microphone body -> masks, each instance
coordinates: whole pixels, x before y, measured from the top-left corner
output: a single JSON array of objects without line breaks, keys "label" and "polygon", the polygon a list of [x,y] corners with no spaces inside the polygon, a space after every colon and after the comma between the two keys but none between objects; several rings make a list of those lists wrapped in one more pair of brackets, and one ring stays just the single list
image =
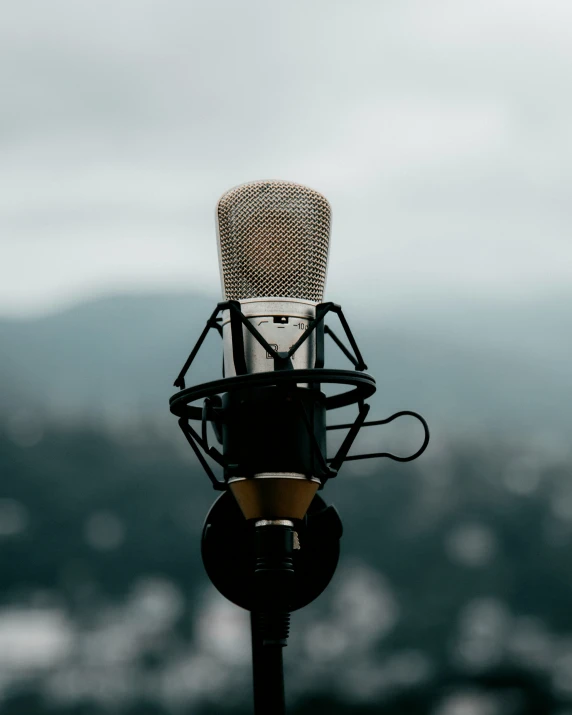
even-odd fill
[{"label": "microphone body", "polygon": [[[265,339],[277,352],[287,352],[299,339],[316,315],[316,304],[309,301],[290,299],[264,298],[255,298],[239,301],[242,312]],[[248,374],[274,370],[273,356],[269,354],[250,332],[244,327],[243,332],[245,362]],[[314,367],[316,359],[316,336],[313,332],[292,357],[292,367],[298,369],[310,369]],[[236,376],[232,348],[232,340],[229,310],[223,312],[223,343],[224,377]]]},{"label": "microphone body", "polygon": [[[331,212],[327,200],[319,193],[300,185],[282,181],[256,181],[236,187],[222,196],[217,205],[217,228],[223,299],[237,301],[243,315],[277,353],[284,354],[299,340],[316,316],[316,307],[322,300],[326,280]],[[265,387],[233,391],[224,396],[223,454],[228,463],[242,465],[238,473],[227,470],[226,479],[246,518],[303,518],[308,506],[321,483],[314,457],[315,451],[307,421],[320,448],[325,448],[325,413],[323,392],[307,383],[299,383],[293,388]],[[241,367],[248,375],[276,370],[275,359],[243,324],[241,329],[244,357]],[[231,310],[225,310],[222,316],[224,378],[237,376]],[[290,358],[288,368],[311,369],[316,366],[316,345],[324,331],[321,324]]]}]

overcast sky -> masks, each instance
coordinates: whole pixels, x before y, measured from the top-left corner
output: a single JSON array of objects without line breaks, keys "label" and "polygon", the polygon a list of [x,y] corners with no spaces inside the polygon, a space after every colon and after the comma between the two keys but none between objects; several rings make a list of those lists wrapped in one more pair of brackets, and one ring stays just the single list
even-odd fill
[{"label": "overcast sky", "polygon": [[565,288],[572,284],[571,190],[572,182],[572,3],[568,0],[384,0],[259,2],[234,0],[4,0],[0,28],[0,237],[0,314],[24,315],[48,311],[81,297],[126,290],[199,289],[219,293],[213,210],[220,193],[239,183],[264,177],[299,181],[323,192],[333,205],[333,236],[327,297],[343,303],[349,293],[380,301],[427,295],[511,298]]}]

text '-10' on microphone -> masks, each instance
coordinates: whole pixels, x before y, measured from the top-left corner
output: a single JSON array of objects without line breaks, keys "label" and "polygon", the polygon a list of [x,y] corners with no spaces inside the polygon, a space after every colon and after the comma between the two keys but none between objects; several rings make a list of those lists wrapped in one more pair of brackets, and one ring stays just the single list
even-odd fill
[{"label": "text '-10' on microphone", "polygon": [[[407,462],[421,455],[429,441],[426,420],[408,409],[378,421],[365,422],[370,408],[366,401],[377,389],[339,304],[324,301],[332,213],[328,201],[315,190],[287,181],[253,181],[230,190],[218,201],[216,215],[223,298],[214,310],[176,380],[179,391],[170,398],[170,409],[215,488],[224,492],[209,513],[203,534],[202,553],[207,573],[217,588],[230,600],[260,615],[265,625],[261,631],[264,645],[284,646],[287,634],[286,614],[312,601],[325,587],[335,571],[341,533],[340,517],[316,494],[330,478],[337,476],[344,461],[383,457]],[[403,457],[384,452],[353,455],[348,454],[360,428],[384,424],[404,414],[420,419],[426,436],[415,454]],[[223,347],[223,378],[187,388],[186,375],[211,329],[221,334]],[[327,368],[324,341],[328,334],[333,348],[345,354],[349,369]],[[327,424],[327,413],[353,404],[358,412],[351,424]],[[326,433],[337,429],[346,433],[335,455],[328,456]],[[329,323],[335,317],[345,336],[340,339]],[[336,394],[325,396],[324,385],[336,385]],[[222,469],[222,478],[215,476],[216,464]],[[219,446],[211,444],[213,434]]]}]

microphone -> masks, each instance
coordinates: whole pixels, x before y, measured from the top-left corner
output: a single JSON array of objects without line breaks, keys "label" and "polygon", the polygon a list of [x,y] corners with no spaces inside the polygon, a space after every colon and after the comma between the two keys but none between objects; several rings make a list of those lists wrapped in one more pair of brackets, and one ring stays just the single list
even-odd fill
[{"label": "microphone", "polygon": [[[322,302],[326,281],[331,219],[329,202],[318,192],[295,183],[274,180],[250,182],[231,189],[220,198],[216,210],[219,257],[223,298],[228,301],[237,301],[244,316],[274,350],[283,356],[294,345],[316,317],[316,306]],[[304,429],[287,393],[272,395],[250,393],[244,412],[228,433],[224,452],[242,452],[237,440],[252,442],[236,424],[243,416],[250,430],[258,433],[253,448],[260,451],[260,459],[254,460],[254,472],[229,477],[228,483],[246,518],[302,518],[321,483],[313,467],[302,455],[313,452],[303,435]],[[281,368],[257,338],[243,325],[244,360],[237,366],[234,361],[231,310],[227,309],[222,312],[222,328],[225,377],[248,374],[272,371]],[[313,369],[316,365],[316,332],[312,333],[297,352],[291,356],[291,367],[297,369]],[[325,420],[315,425],[317,441],[323,444],[325,439]],[[227,398],[226,410],[239,410],[240,398]],[[314,423],[320,419],[315,408],[306,399],[306,406]],[[299,388],[309,388],[309,383],[298,383]],[[269,433],[269,425],[279,441]]]},{"label": "microphone", "polygon": [[[379,421],[365,422],[370,407],[366,400],[377,390],[340,305],[323,301],[327,271],[332,211],[326,199],[315,190],[287,181],[252,181],[230,190],[218,201],[216,215],[223,300],[216,306],[174,383],[179,391],[170,398],[170,409],[215,490],[223,492],[208,514],[202,536],[202,559],[211,581],[225,597],[252,612],[255,715],[284,714],[284,695],[281,651],[288,637],[290,613],[312,602],[327,586],[337,567],[342,526],[337,511],[317,494],[347,461],[384,457],[405,463],[421,455],[429,443],[428,425],[419,414],[405,410]],[[388,423],[405,414],[419,419],[426,434],[420,449],[404,458],[387,452],[352,455],[348,454],[361,428]],[[223,378],[187,387],[186,376],[211,329],[222,337]],[[354,369],[326,368],[324,342],[327,334]],[[358,407],[353,423],[327,425],[327,413],[351,405]],[[347,430],[334,456],[328,458],[326,434],[328,430]],[[347,340],[340,339],[325,319],[336,315]],[[212,462],[222,467],[222,479],[213,472]],[[326,396],[323,385],[341,388]]]},{"label": "microphone", "polygon": [[[331,217],[329,202],[317,191],[292,182],[270,180],[245,183],[226,192],[217,203],[216,218],[223,301],[218,303],[174,383],[180,390],[170,398],[170,409],[216,490],[232,492],[246,520],[303,519],[318,489],[335,476],[345,461],[382,457],[405,462],[418,458],[426,448],[430,437],[426,421],[416,413],[404,410],[383,420],[364,422],[370,408],[366,401],[376,390],[374,378],[365,372],[366,366],[340,304],[323,301],[327,270]],[[426,433],[421,448],[411,456],[401,457],[385,452],[349,456],[349,451],[361,427],[385,424],[405,414],[420,420]],[[186,388],[186,375],[211,328],[221,334],[223,345],[223,379]],[[324,335],[328,335],[353,366],[353,370],[325,368]],[[326,425],[326,412],[354,404],[359,411],[353,424]],[[335,456],[327,458],[326,431],[342,429],[348,430]],[[349,347],[325,323],[325,316],[337,315]],[[344,386],[344,391],[326,397],[321,387],[326,384]],[[206,456],[224,468],[224,479],[217,479]],[[209,442],[210,425],[222,451]],[[190,422],[201,421],[200,435]]]}]

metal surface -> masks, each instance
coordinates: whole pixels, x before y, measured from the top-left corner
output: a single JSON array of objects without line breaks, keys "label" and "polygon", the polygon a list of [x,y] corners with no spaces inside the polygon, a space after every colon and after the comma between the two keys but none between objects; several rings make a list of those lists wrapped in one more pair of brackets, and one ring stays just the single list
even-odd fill
[{"label": "metal surface", "polygon": [[347,370],[322,368],[310,370],[296,370],[256,373],[212,381],[183,389],[173,395],[169,400],[171,412],[179,417],[201,420],[202,416],[202,408],[193,407],[191,403],[209,396],[229,391],[276,385],[311,382],[317,384],[335,384],[353,386],[353,389],[326,398],[325,403],[328,410],[344,407],[367,399],[376,392],[375,378],[366,373]]},{"label": "metal surface", "polygon": [[[400,417],[405,416],[412,416],[422,424],[424,432],[424,438],[422,444],[419,449],[412,454],[406,457],[398,456],[388,452],[381,452],[347,456],[347,452],[343,457],[342,462],[376,458],[388,458],[398,462],[406,462],[413,461],[423,454],[429,444],[430,436],[429,427],[425,419],[419,414],[413,411],[405,410],[396,413],[385,419],[361,423],[360,427],[368,427],[387,424]],[[356,425],[355,424],[330,425],[326,428],[328,431],[348,428],[351,429]],[[337,457],[327,461],[333,464]]]},{"label": "metal surface", "polygon": [[283,662],[283,650],[281,646],[277,645],[272,646],[264,645],[260,627],[258,614],[251,613],[252,662],[253,678],[254,715],[285,715],[285,696]]},{"label": "metal surface", "polygon": [[263,519],[278,520],[290,518],[299,519],[303,518],[320,485],[320,481],[316,479],[293,479],[282,473],[278,473],[271,477],[257,477],[249,479],[235,479],[229,480],[229,487],[241,509],[245,519]]},{"label": "metal surface", "polygon": [[[307,301],[295,300],[273,301],[266,299],[255,299],[241,302],[242,313],[266,341],[278,352],[286,353],[302,336],[316,315],[316,305]],[[273,357],[249,331],[243,326],[244,357],[248,373],[273,371],[274,367]],[[223,352],[224,358],[224,373],[226,377],[237,375],[233,357],[233,345],[231,331],[230,310],[225,310],[222,315]],[[313,330],[309,337],[291,357],[293,367],[302,369],[314,367],[316,356],[316,334]]]},{"label": "metal surface", "polygon": [[217,226],[223,295],[227,300],[243,300],[251,298],[295,298],[317,302],[322,302],[326,278],[331,217],[330,205],[320,193],[301,185],[284,181],[269,180],[250,182],[231,189],[222,196],[217,205]]}]

